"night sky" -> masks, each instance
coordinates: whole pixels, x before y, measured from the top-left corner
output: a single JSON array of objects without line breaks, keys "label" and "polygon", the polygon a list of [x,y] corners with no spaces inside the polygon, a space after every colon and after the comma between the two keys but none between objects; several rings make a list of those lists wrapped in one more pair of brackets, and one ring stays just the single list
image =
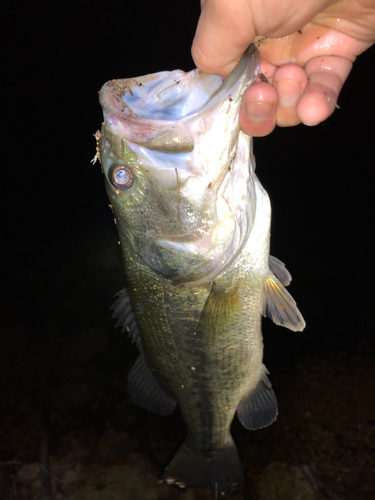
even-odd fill
[{"label": "night sky", "polygon": [[[1,201],[3,290],[6,315],[24,323],[34,332],[64,325],[59,308],[61,294],[76,293],[88,269],[82,263],[89,259],[104,237],[113,241],[113,252],[119,257],[116,232],[109,209],[100,167],[89,163],[95,153],[94,133],[101,125],[102,115],[97,92],[105,81],[179,68],[187,71],[194,68],[190,48],[200,10],[198,1],[84,1],[54,1],[8,3],[1,35],[4,59],[2,67],[2,120],[5,130],[2,137]],[[296,334],[271,326],[265,327],[266,349],[271,360],[281,352],[302,357],[312,351],[350,348],[359,338],[373,339],[375,322],[374,301],[375,266],[374,261],[374,187],[375,48],[359,57],[339,97],[340,108],[326,122],[316,127],[277,128],[269,137],[256,139],[254,148],[259,178],[270,196],[273,209],[271,252],[286,264],[294,279],[290,289],[308,325],[304,333]],[[74,330],[76,320],[99,325],[102,317],[97,314],[97,307],[107,310],[112,300],[107,291],[112,283],[106,283],[92,305],[83,311],[66,311],[66,323]],[[113,295],[122,285],[121,263],[113,283]],[[69,281],[59,282],[64,272],[75,274]]]}]

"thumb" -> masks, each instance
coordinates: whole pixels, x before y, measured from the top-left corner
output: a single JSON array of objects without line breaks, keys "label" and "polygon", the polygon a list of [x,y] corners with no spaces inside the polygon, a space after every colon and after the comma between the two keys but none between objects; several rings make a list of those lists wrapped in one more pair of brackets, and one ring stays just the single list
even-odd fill
[{"label": "thumb", "polygon": [[252,14],[249,8],[249,2],[245,0],[233,2],[226,0],[206,0],[202,5],[202,10],[193,42],[192,49],[192,57],[197,67],[205,73],[215,74],[224,77],[228,75],[236,64],[246,49],[255,37],[255,29]]}]

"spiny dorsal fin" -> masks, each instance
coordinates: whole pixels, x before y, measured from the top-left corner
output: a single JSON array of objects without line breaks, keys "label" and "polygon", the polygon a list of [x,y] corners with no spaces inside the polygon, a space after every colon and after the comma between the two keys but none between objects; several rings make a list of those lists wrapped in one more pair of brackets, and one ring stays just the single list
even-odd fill
[{"label": "spiny dorsal fin", "polygon": [[271,319],[275,324],[286,327],[293,331],[302,331],[306,325],[302,315],[296,305],[295,301],[276,276],[269,269],[263,288],[263,304],[262,315]]},{"label": "spiny dorsal fin", "polygon": [[177,404],[175,400],[165,392],[156,380],[146,362],[143,352],[141,351],[137,358],[135,363],[128,376],[128,394],[135,403],[145,409],[159,413],[163,415],[168,415],[173,412]]},{"label": "spiny dorsal fin", "polygon": [[136,323],[135,317],[131,307],[129,298],[127,292],[125,288],[121,290],[115,295],[119,297],[117,299],[111,307],[113,311],[112,318],[118,319],[116,326],[122,326],[122,332],[128,332],[128,337],[140,348],[141,343],[141,339]]},{"label": "spiny dorsal fin", "polygon": [[285,266],[285,264],[281,261],[275,257],[270,255],[269,258],[269,265],[270,269],[274,274],[280,281],[284,286],[288,286],[291,282],[292,281],[292,277],[291,275]]},{"label": "spiny dorsal fin", "polygon": [[244,428],[253,430],[265,427],[271,424],[276,419],[278,412],[277,401],[271,385],[267,376],[268,371],[264,365],[262,365],[261,370],[262,370],[261,377],[255,388],[251,391],[249,395],[242,399],[237,408],[237,415]]}]

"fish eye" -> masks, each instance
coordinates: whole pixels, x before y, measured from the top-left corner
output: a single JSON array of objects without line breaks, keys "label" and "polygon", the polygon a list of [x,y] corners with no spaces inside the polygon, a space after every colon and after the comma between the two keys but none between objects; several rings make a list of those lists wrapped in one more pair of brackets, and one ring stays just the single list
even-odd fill
[{"label": "fish eye", "polygon": [[134,177],[132,172],[127,166],[121,165],[116,166],[112,167],[109,178],[111,182],[117,189],[121,190],[125,190],[129,189],[132,185],[134,181]]}]

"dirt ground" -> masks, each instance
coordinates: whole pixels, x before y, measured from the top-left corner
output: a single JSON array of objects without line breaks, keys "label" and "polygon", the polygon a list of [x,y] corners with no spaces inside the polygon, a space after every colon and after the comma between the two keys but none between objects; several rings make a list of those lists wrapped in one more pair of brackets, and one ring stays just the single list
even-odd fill
[{"label": "dirt ground", "polygon": [[[215,493],[207,490],[183,490],[161,483],[159,479],[163,470],[184,438],[185,428],[178,410],[169,418],[145,411],[132,403],[126,392],[126,378],[136,355],[136,348],[115,329],[108,310],[113,293],[121,288],[121,264],[111,228],[109,238],[105,234],[100,244],[92,245],[98,234],[81,237],[86,243],[74,248],[74,259],[69,259],[69,248],[59,252],[42,266],[33,266],[31,271],[20,266],[12,287],[8,290],[1,313],[0,416],[0,499],[7,500],[126,500],[215,499]],[[315,333],[308,329],[304,334],[293,334],[264,321],[266,362],[279,405],[279,416],[275,424],[265,429],[253,432],[245,431],[236,419],[232,428],[244,469],[246,487],[243,491],[231,494],[227,498],[255,500],[369,500],[375,498],[375,411],[373,393],[375,377],[374,368],[375,340],[369,333],[374,331],[375,315],[366,310],[359,311],[355,337],[343,342],[330,338],[318,348],[302,343]]]}]

